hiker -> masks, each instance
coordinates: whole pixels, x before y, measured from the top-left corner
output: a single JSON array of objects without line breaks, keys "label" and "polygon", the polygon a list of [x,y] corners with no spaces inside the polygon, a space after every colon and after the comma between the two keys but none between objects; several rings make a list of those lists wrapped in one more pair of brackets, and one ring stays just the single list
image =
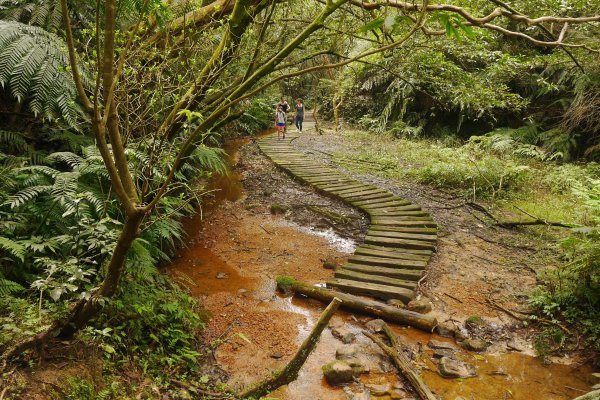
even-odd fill
[{"label": "hiker", "polygon": [[297,130],[297,132],[302,133],[302,125],[304,117],[304,106],[303,101],[302,99],[298,99],[297,98],[296,103],[295,123]]},{"label": "hiker", "polygon": [[[277,105],[281,107],[283,112],[286,117],[286,122],[287,120],[287,113],[290,109],[291,108],[283,96],[282,98],[281,96],[279,104]],[[287,124],[284,128],[284,132],[287,132]]]},{"label": "hiker", "polygon": [[278,136],[278,140],[282,138],[279,136],[283,136],[284,140],[285,138],[286,116],[286,115],[282,108],[279,104],[277,104],[276,109],[275,118],[275,122],[277,130]]}]

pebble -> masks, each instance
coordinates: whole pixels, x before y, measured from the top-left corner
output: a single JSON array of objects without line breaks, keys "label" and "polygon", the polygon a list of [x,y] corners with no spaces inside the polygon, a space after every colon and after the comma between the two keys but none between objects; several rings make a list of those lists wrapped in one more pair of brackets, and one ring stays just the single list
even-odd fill
[{"label": "pebble", "polygon": [[445,378],[465,378],[472,377],[476,376],[475,367],[471,364],[466,363],[449,357],[442,357],[438,365],[438,371],[441,376]]},{"label": "pebble", "polygon": [[433,340],[433,339],[429,341],[428,346],[429,348],[434,349],[445,349],[453,351],[457,351],[458,350],[453,344],[446,342],[435,340]]},{"label": "pebble", "polygon": [[375,333],[383,332],[384,330],[384,326],[387,324],[381,319],[374,319],[366,323],[366,327],[370,332]]}]

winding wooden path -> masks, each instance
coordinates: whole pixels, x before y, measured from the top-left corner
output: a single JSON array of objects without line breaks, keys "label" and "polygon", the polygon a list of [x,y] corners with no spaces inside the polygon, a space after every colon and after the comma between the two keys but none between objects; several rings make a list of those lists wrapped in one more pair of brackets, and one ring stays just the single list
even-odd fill
[{"label": "winding wooden path", "polygon": [[337,269],[333,279],[326,282],[327,286],[347,293],[370,296],[382,299],[397,299],[407,302],[414,297],[417,283],[422,276],[431,256],[435,250],[437,237],[437,227],[430,215],[419,206],[397,196],[387,190],[361,182],[344,174],[337,169],[323,164],[294,149],[291,143],[298,135],[287,134],[286,139],[278,140],[276,134],[259,139],[259,146],[262,152],[287,173],[325,194],[334,196],[368,214],[371,223],[363,243],[355,251],[346,264]]}]

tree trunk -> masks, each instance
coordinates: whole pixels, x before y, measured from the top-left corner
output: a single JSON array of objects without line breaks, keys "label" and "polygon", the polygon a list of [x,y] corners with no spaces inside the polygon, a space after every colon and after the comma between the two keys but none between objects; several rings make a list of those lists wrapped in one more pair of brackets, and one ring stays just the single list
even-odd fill
[{"label": "tree trunk", "polygon": [[405,355],[397,336],[392,332],[388,325],[384,325],[384,332],[389,339],[393,347],[388,346],[378,337],[368,332],[362,332],[368,337],[376,343],[393,361],[403,376],[405,376],[418,393],[421,399],[428,400],[437,400],[437,398],[423,381],[413,368],[410,360]]},{"label": "tree trunk", "polygon": [[312,351],[313,351],[317,344],[323,331],[342,302],[340,299],[334,298],[321,315],[317,323],[311,332],[290,362],[281,370],[273,374],[273,376],[241,393],[238,397],[242,399],[253,398],[260,398],[279,387],[294,381],[297,378],[299,371]]},{"label": "tree trunk", "polygon": [[343,303],[343,307],[366,314],[375,316],[386,320],[404,325],[408,325],[431,333],[437,324],[437,320],[433,317],[402,309],[379,302],[374,300],[327,289],[315,287],[288,277],[281,277],[277,279],[279,288],[283,291],[290,291],[325,302],[329,302],[334,298],[339,298]]},{"label": "tree trunk", "polygon": [[110,298],[116,293],[118,286],[125,264],[128,252],[133,242],[138,236],[139,230],[144,214],[140,212],[137,212],[127,217],[108,266],[106,275],[99,289],[93,293],[90,299],[80,304],[74,311],[60,332],[60,336],[67,337],[72,335],[84,326],[91,319],[97,314],[101,307],[101,299],[106,298]]}]

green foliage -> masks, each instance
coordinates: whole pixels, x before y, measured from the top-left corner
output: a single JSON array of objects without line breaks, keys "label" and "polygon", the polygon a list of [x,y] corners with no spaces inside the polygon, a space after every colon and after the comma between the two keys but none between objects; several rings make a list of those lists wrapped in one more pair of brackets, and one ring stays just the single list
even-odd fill
[{"label": "green foliage", "polygon": [[38,27],[15,22],[0,21],[0,86],[13,96],[17,102],[26,104],[30,111],[47,119],[61,119],[71,126],[75,126],[80,113],[80,109],[76,102],[76,89],[72,78],[67,69],[68,63],[68,55],[64,43],[61,38]]}]

